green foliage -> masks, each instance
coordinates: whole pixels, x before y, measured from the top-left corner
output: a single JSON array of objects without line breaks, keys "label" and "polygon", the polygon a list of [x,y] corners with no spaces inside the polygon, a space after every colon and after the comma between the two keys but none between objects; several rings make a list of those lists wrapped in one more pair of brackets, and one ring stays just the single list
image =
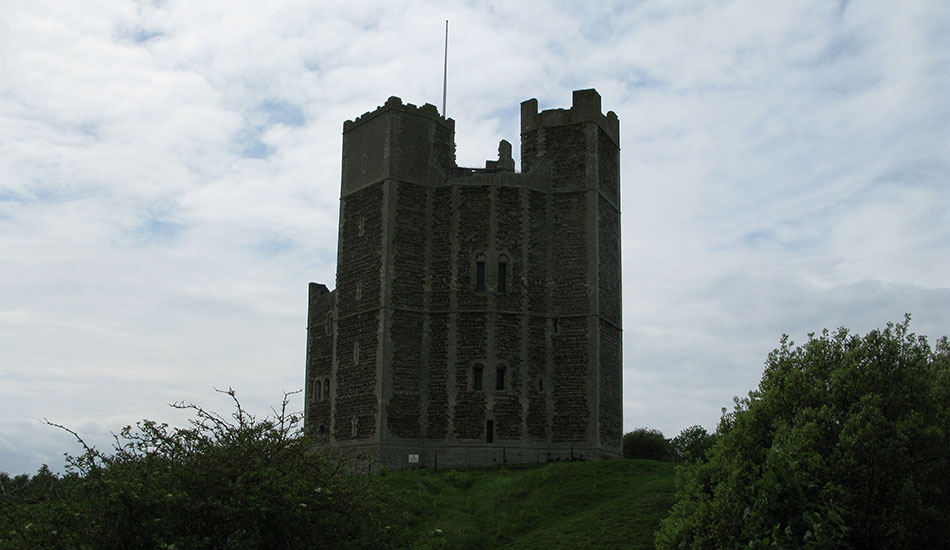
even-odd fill
[{"label": "green foliage", "polygon": [[948,453],[950,426],[950,347],[944,337],[933,351],[924,339],[908,333],[909,317],[902,323],[858,337],[841,328],[834,333],[824,332],[798,348],[784,336],[779,348],[770,353],[760,386],[743,399],[736,399],[735,411],[723,415],[708,462],[683,467],[678,482],[678,501],[656,535],[657,549],[780,548],[934,548],[944,546],[950,537],[950,457]]},{"label": "green foliage", "polygon": [[622,452],[624,458],[632,458],[658,460],[672,460],[675,456],[674,448],[669,440],[659,430],[647,428],[638,428],[635,430],[624,434],[622,441]]},{"label": "green foliage", "polygon": [[686,462],[694,462],[705,460],[707,451],[711,448],[715,440],[715,436],[708,433],[701,425],[694,425],[682,430],[679,435],[670,440],[674,455],[679,461]]},{"label": "green foliage", "polygon": [[407,514],[406,530],[416,534],[412,549],[463,548],[548,549],[553,548],[592,549],[615,548],[650,549],[654,547],[653,534],[661,519],[667,515],[673,499],[674,467],[673,463],[644,460],[610,460],[597,462],[556,462],[543,465],[515,466],[499,469],[465,469],[441,471],[419,470],[389,473],[382,482],[399,493]]},{"label": "green foliage", "polygon": [[85,453],[67,459],[67,476],[59,477],[41,470],[18,494],[4,494],[0,530],[0,548],[192,549],[215,548],[388,548],[402,546],[399,530],[390,528],[394,521],[391,496],[376,485],[372,476],[349,474],[340,462],[333,462],[314,452],[311,444],[300,434],[299,416],[287,413],[287,395],[279,413],[259,421],[242,409],[232,390],[227,390],[237,408],[229,420],[195,405],[175,404],[177,408],[193,410],[195,417],[187,428],[175,428],[147,420],[121,430],[110,455],[83,444]]}]

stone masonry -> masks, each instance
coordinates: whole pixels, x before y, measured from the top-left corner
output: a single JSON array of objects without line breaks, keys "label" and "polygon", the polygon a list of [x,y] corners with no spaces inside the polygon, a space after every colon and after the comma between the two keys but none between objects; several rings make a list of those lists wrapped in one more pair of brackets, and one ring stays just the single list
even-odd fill
[{"label": "stone masonry", "polygon": [[619,457],[622,431],[622,376],[619,121],[613,111],[602,115],[600,95],[593,89],[574,91],[572,108],[539,111],[536,98],[521,103],[521,173],[516,173],[509,142],[499,143],[499,158],[476,170],[455,165],[454,120],[443,118],[431,104],[417,107],[393,97],[376,110],[344,124],[342,177],[336,290],[310,282],[305,399],[305,430],[322,444],[364,457],[376,468],[449,467]]}]

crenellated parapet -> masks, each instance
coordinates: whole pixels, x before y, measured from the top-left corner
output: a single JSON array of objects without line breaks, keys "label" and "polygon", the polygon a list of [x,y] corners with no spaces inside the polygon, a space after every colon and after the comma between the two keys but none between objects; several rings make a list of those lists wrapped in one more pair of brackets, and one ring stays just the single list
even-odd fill
[{"label": "crenellated parapet", "polygon": [[571,109],[550,109],[539,112],[537,99],[530,99],[521,103],[521,129],[522,135],[541,128],[547,128],[594,122],[607,134],[618,148],[620,144],[619,135],[619,120],[617,114],[610,110],[606,115],[602,113],[601,95],[594,89],[574,90]]},{"label": "crenellated parapet", "polygon": [[446,118],[438,113],[436,106],[426,103],[421,106],[417,106],[411,103],[404,104],[400,98],[392,95],[384,104],[373,111],[369,111],[354,119],[345,121],[343,131],[346,132],[377,117],[388,111],[400,111],[398,112],[424,117],[439,122],[454,130],[455,119]]}]

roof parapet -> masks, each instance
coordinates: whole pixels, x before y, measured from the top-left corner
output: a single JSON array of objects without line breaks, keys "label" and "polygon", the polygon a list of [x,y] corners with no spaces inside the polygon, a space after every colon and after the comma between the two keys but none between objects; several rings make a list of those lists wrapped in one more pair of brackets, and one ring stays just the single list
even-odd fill
[{"label": "roof parapet", "polygon": [[571,109],[550,109],[539,112],[537,99],[530,99],[521,103],[521,133],[524,134],[536,129],[570,125],[591,122],[597,123],[614,142],[619,148],[619,120],[615,112],[610,111],[606,115],[602,114],[602,104],[600,95],[595,89],[573,90],[572,105]]},{"label": "roof parapet", "polygon": [[403,104],[401,98],[394,96],[390,96],[384,105],[377,107],[375,111],[367,112],[353,120],[348,120],[344,122],[343,131],[346,132],[388,111],[398,111],[427,118],[448,126],[454,130],[454,119],[446,118],[439,114],[436,106],[429,103],[424,104],[420,107],[413,104]]}]

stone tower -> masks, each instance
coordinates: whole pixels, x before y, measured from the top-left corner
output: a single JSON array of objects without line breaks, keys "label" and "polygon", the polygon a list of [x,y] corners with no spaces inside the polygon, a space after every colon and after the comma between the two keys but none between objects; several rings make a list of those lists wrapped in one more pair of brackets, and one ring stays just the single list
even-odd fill
[{"label": "stone tower", "polygon": [[365,457],[374,465],[400,469],[415,465],[448,467],[619,457],[622,428],[622,389],[619,122],[613,111],[604,116],[596,90],[574,91],[572,108],[539,111],[535,98],[521,103],[521,173],[516,173],[509,142],[500,142],[498,159],[474,170],[455,165],[454,120],[441,117],[433,105],[416,107],[392,96],[382,107],[344,124],[342,177],[336,290],[310,282],[304,428],[322,443]]}]

